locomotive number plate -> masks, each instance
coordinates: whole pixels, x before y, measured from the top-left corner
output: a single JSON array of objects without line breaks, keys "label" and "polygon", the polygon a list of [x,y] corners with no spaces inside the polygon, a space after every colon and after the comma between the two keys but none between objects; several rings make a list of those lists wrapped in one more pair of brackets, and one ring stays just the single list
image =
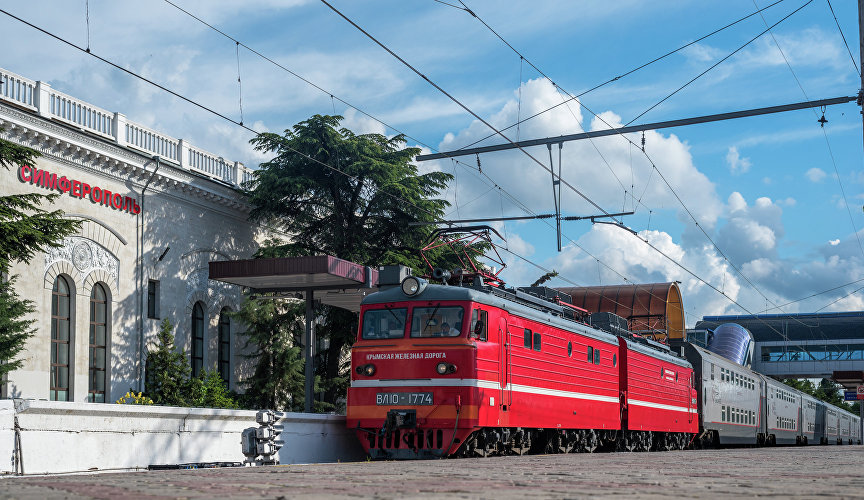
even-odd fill
[{"label": "locomotive number plate", "polygon": [[433,397],[431,392],[394,392],[392,393],[376,393],[376,405],[433,405]]}]

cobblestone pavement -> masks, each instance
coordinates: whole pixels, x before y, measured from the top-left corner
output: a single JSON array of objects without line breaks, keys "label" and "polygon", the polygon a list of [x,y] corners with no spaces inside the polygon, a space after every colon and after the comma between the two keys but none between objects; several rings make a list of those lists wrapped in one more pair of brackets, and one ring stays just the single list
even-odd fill
[{"label": "cobblestone pavement", "polygon": [[651,453],[603,453],[399,462],[366,462],[191,470],[153,471],[41,477],[0,477],[0,498],[131,498],[154,499],[181,498],[412,498],[574,498],[599,496],[636,498],[797,497],[864,498],[864,446],[745,449]]}]

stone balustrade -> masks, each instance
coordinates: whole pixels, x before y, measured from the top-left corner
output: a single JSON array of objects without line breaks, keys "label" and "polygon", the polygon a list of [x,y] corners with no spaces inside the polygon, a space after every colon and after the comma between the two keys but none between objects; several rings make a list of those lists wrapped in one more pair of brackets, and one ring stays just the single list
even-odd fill
[{"label": "stone balustrade", "polygon": [[148,155],[158,155],[162,160],[175,163],[179,167],[203,174],[213,179],[237,186],[251,179],[252,171],[239,162],[226,161],[223,157],[193,146],[182,139],[178,139],[130,121],[121,113],[108,111],[53,89],[49,84],[39,81],[34,81],[0,68],[0,100],[34,111],[44,118],[55,120],[112,141],[118,145],[132,149]]}]

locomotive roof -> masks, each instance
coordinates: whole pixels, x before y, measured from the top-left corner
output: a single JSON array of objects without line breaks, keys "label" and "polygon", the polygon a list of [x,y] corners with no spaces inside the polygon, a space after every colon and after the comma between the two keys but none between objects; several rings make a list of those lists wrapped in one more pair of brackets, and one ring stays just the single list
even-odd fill
[{"label": "locomotive roof", "polygon": [[622,337],[623,341],[627,342],[629,350],[630,349],[677,365],[691,369],[692,365],[685,359],[672,354],[665,353],[656,349],[641,344],[633,340],[627,339]]},{"label": "locomotive roof", "polygon": [[[556,327],[588,336],[606,342],[615,343],[617,337],[613,334],[593,328],[585,324],[563,318],[557,314],[553,314],[554,307],[560,307],[550,303],[546,309],[535,308],[516,301],[516,295],[509,291],[497,290],[494,294],[489,287],[477,288],[428,284],[423,292],[418,295],[408,297],[402,292],[401,288],[397,286],[376,292],[363,299],[360,305],[367,305],[409,301],[429,302],[444,301],[470,301],[507,310],[510,313],[533,320],[542,322]],[[512,299],[507,294],[513,295]]]}]

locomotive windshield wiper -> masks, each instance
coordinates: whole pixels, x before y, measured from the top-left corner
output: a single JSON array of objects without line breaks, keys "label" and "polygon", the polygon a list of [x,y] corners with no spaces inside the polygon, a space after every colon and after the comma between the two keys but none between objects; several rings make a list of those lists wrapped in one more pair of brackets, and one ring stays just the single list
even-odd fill
[{"label": "locomotive windshield wiper", "polygon": [[383,305],[387,311],[394,317],[399,325],[399,326],[404,328],[404,326],[402,322],[398,316],[396,316],[391,307],[387,304]]},{"label": "locomotive windshield wiper", "polygon": [[437,303],[431,314],[429,319],[428,319],[424,328],[422,332],[421,331],[421,335],[431,326],[431,322],[441,305],[440,301],[439,303]]}]

